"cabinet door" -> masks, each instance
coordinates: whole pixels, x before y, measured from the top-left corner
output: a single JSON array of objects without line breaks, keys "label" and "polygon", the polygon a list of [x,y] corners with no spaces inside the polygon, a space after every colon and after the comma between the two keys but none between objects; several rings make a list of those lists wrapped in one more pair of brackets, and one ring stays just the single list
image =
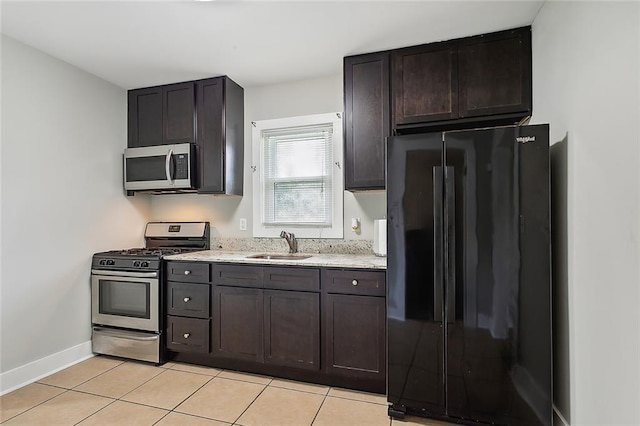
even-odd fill
[{"label": "cabinet door", "polygon": [[324,318],[326,367],[327,373],[356,378],[378,379],[384,382],[386,373],[385,312],[385,297],[332,294],[326,294],[325,299],[325,314]]},{"label": "cabinet door", "polygon": [[196,84],[198,120],[197,130],[199,149],[199,170],[200,192],[210,192],[215,193],[224,192],[224,107],[224,78],[220,77],[201,81]]},{"label": "cabinet door", "polygon": [[263,290],[253,288],[241,288],[221,286],[215,286],[213,293],[213,305],[212,309],[213,315],[212,337],[213,342],[212,355],[257,362],[263,362]]},{"label": "cabinet door", "polygon": [[385,189],[385,137],[390,136],[389,52],[377,53],[344,58],[345,164],[345,189],[349,190],[370,189]]},{"label": "cabinet door", "polygon": [[161,86],[141,89],[131,90],[128,93],[128,148],[163,144],[163,121],[162,100],[163,96]]},{"label": "cabinet door", "polygon": [[394,126],[401,125],[454,119],[458,117],[458,101],[457,46],[456,42],[443,42],[396,50],[392,52],[392,87]]},{"label": "cabinet door", "polygon": [[190,143],[195,143],[195,103],[194,82],[188,82],[164,86],[163,91],[163,112],[164,130],[163,135],[165,144]]},{"label": "cabinet door", "polygon": [[460,41],[458,53],[459,67],[459,113],[461,117],[471,117],[524,112],[530,112],[532,83],[531,76],[531,34],[530,27],[529,27],[465,39]]},{"label": "cabinet door", "polygon": [[310,293],[290,291],[264,290],[265,363],[305,369],[320,370],[320,293]]}]

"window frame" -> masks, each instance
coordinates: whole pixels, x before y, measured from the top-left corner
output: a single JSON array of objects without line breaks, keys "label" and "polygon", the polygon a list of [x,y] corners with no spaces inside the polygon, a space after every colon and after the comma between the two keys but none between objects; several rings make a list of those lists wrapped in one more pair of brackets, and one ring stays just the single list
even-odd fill
[{"label": "window frame", "polygon": [[[344,232],[344,183],[343,160],[343,125],[341,112],[336,112],[256,121],[252,121],[252,169],[253,233],[253,237],[279,238],[281,230],[294,233],[297,238],[343,238]],[[266,130],[284,129],[307,126],[320,125],[322,124],[331,124],[333,128],[332,143],[332,165],[331,169],[332,185],[332,195],[331,226],[294,225],[288,224],[265,225],[262,219],[264,199],[263,185],[261,181],[264,165],[262,132]]]}]

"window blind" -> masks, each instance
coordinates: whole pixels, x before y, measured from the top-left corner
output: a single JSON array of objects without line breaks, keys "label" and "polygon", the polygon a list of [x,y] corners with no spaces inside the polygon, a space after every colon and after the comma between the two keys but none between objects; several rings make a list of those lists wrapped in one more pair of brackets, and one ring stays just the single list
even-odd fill
[{"label": "window blind", "polygon": [[279,129],[271,129],[262,131],[263,164],[261,168],[264,199],[262,219],[264,225],[306,225],[318,227],[330,227],[332,222],[332,152],[333,124],[328,123],[319,125]]}]

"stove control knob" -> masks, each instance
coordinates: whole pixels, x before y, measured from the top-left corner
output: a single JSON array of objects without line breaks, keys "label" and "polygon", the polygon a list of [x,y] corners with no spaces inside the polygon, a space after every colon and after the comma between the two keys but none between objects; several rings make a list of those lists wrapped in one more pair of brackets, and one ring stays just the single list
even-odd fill
[{"label": "stove control knob", "polygon": [[191,271],[189,270],[185,270],[184,273],[184,275],[190,275],[191,273]]},{"label": "stove control knob", "polygon": [[106,265],[106,260],[103,259],[99,261],[99,265]]},{"label": "stove control knob", "polygon": [[189,297],[184,297],[183,300],[185,303],[190,301],[192,299]]},{"label": "stove control knob", "polygon": [[184,333],[183,336],[186,340],[188,338],[190,337],[190,333]]},{"label": "stove control knob", "polygon": [[113,265],[115,264],[114,260],[110,259],[106,261],[106,265]]},{"label": "stove control knob", "polygon": [[143,267],[149,267],[149,262],[145,261],[144,261],[140,263],[140,266]]},{"label": "stove control knob", "polygon": [[140,261],[134,261],[133,264],[134,267],[139,267],[140,265]]}]

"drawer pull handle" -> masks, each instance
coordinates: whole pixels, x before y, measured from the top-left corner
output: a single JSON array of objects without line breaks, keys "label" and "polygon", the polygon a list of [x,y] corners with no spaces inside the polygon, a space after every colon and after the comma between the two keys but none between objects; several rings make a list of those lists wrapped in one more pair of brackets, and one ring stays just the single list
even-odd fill
[{"label": "drawer pull handle", "polygon": [[184,275],[190,275],[191,273],[191,271],[189,270],[185,270],[184,273]]},{"label": "drawer pull handle", "polygon": [[189,297],[184,297],[183,301],[186,302],[188,302],[192,299]]},{"label": "drawer pull handle", "polygon": [[184,333],[183,336],[186,340],[188,338],[190,337],[190,333]]},{"label": "drawer pull handle", "polygon": [[355,279],[353,280],[351,281],[353,282],[351,282],[353,286],[357,286],[358,285],[358,281]]}]

